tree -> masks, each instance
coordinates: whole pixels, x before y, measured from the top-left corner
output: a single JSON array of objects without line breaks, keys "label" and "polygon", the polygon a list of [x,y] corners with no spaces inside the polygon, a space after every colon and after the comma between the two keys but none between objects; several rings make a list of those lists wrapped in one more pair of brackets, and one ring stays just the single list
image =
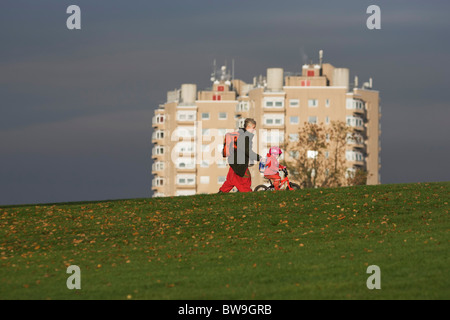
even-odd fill
[{"label": "tree", "polygon": [[[354,130],[345,123],[341,121],[332,121],[329,125],[305,123],[298,131],[298,141],[287,141],[283,147],[291,155],[290,160],[284,160],[282,164],[286,165],[294,179],[300,181],[302,186],[306,188],[325,187],[337,187],[346,185],[355,184],[356,180],[348,179],[346,163],[347,138],[354,138],[355,134]],[[363,179],[358,175],[358,183],[362,183]]]}]

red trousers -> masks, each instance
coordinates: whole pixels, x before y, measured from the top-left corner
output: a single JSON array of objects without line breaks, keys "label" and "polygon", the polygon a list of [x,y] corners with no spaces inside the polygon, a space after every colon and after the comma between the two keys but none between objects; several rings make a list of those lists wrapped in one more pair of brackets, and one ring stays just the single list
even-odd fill
[{"label": "red trousers", "polygon": [[230,191],[232,188],[236,186],[239,192],[252,192],[251,185],[251,177],[248,167],[246,172],[245,173],[244,177],[241,177],[235,173],[233,169],[230,167],[225,181],[219,190],[226,193]]},{"label": "red trousers", "polygon": [[273,175],[265,175],[264,177],[272,180],[273,184],[275,188],[275,190],[280,190],[279,187],[281,181],[281,177],[280,177],[279,173],[277,173]]}]

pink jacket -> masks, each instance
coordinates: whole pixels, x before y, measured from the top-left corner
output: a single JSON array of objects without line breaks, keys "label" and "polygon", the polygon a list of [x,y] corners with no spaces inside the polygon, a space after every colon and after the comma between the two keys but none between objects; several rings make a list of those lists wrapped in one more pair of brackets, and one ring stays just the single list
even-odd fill
[{"label": "pink jacket", "polygon": [[278,173],[279,168],[284,168],[284,166],[280,166],[280,165],[276,157],[272,155],[268,154],[267,153],[266,165],[266,169],[265,167],[264,174],[266,176],[279,174]]}]

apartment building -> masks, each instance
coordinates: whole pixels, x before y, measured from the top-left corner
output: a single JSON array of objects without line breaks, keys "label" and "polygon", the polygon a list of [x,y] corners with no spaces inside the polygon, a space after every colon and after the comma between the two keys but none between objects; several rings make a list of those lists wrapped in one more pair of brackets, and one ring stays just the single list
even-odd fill
[{"label": "apartment building", "polygon": [[[348,139],[346,151],[347,168],[350,173],[358,168],[364,169],[369,172],[368,184],[380,184],[380,116],[379,92],[372,89],[372,78],[359,87],[357,77],[351,85],[348,68],[337,68],[328,63],[322,63],[322,51],[318,63],[304,65],[299,73],[286,72],[281,68],[268,68],[265,76],[254,77],[252,84],[234,78],[225,66],[213,72],[211,89],[199,90],[195,84],[182,84],[181,88],[167,92],[167,101],[156,109],[153,119],[152,152],[153,196],[169,196],[190,195],[204,193],[216,193],[224,181],[228,171],[228,164],[221,154],[225,132],[233,131],[242,126],[245,118],[250,117],[257,121],[257,129],[254,142],[254,149],[261,155],[265,155],[270,146],[297,139],[299,127],[305,122],[329,124],[333,120],[344,121],[358,131],[357,139]],[[252,175],[252,187],[265,182],[256,165],[250,168]],[[285,150],[284,157],[296,156]]]}]

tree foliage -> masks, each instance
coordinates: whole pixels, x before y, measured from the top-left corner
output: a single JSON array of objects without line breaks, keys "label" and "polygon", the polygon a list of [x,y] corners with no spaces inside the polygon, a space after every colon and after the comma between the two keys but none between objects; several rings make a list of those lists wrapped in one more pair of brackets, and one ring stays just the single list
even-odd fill
[{"label": "tree foliage", "polygon": [[367,178],[367,172],[361,168],[352,173],[347,173],[346,151],[347,147],[347,138],[355,138],[355,131],[343,121],[331,121],[330,125],[318,124],[314,124],[305,122],[298,132],[298,141],[287,141],[283,146],[290,156],[288,160],[284,160],[283,164],[287,166],[293,178],[301,182],[302,187],[306,188],[325,187],[335,187],[359,184],[366,184]]}]

